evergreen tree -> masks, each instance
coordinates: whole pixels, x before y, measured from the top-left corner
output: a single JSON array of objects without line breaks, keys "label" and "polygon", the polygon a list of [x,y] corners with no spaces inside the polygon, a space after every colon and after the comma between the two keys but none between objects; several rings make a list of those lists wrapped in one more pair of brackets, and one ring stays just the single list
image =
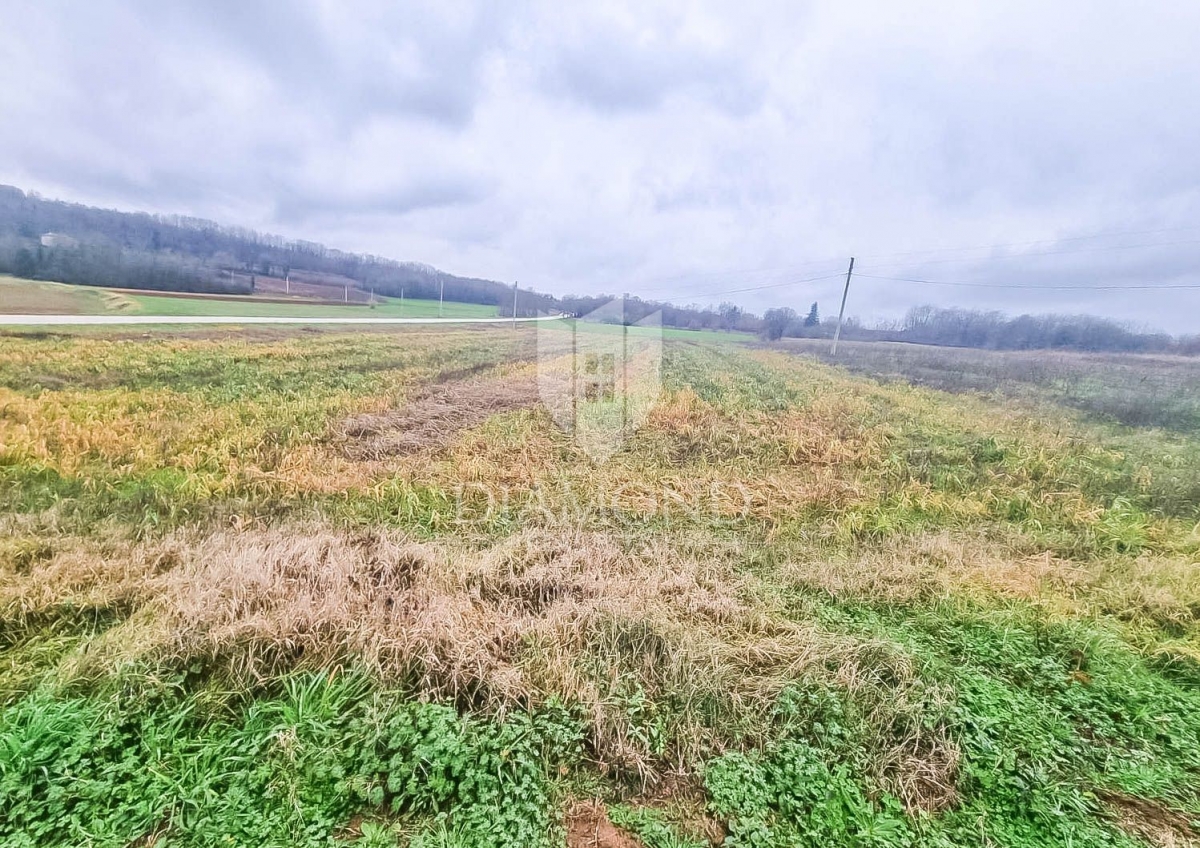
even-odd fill
[{"label": "evergreen tree", "polygon": [[33,254],[27,248],[21,248],[16,253],[14,258],[13,267],[16,277],[29,278],[33,277],[37,270],[37,263]]}]

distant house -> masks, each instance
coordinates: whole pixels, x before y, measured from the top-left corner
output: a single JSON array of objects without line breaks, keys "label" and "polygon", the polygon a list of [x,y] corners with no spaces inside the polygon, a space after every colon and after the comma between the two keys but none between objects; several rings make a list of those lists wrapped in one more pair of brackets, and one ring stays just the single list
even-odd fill
[{"label": "distant house", "polygon": [[78,245],[77,239],[64,234],[50,232],[43,234],[40,238],[40,242],[43,247],[58,248],[70,248]]}]

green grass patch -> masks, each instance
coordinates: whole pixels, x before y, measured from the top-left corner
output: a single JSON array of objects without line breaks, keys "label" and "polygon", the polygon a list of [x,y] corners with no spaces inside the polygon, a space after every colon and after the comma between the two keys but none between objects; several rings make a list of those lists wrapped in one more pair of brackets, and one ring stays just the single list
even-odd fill
[{"label": "green grass patch", "polygon": [[579,754],[579,725],[567,711],[551,707],[498,722],[463,717],[451,707],[415,702],[375,688],[365,677],[352,675],[300,675],[280,681],[278,691],[218,710],[172,685],[136,694],[73,696],[51,690],[32,692],[0,715],[0,842],[14,846],[61,844],[124,846],[153,837],[174,845],[333,845],[352,834],[346,828],[355,814],[398,822],[417,835],[412,844],[429,844],[429,835],[444,827],[472,846],[553,845],[559,829],[551,802],[558,766],[576,764]]},{"label": "green grass patch", "polygon": [[256,301],[251,297],[224,299],[213,297],[173,297],[169,295],[125,294],[133,302],[135,314],[166,316],[294,317],[373,318],[429,318],[436,317],[459,318],[492,317],[497,316],[497,307],[489,305],[446,301],[439,310],[438,301],[406,298],[402,303],[399,298],[380,298],[375,305],[306,303],[302,301],[291,303]]}]

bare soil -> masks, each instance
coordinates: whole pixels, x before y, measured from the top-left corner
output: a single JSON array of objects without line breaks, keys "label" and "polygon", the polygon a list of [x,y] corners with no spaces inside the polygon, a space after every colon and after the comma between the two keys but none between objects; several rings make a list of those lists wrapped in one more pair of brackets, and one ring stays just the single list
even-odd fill
[{"label": "bare soil", "polygon": [[603,804],[597,801],[589,801],[576,804],[567,812],[567,848],[644,848],[644,844],[640,839],[613,825]]},{"label": "bare soil", "polygon": [[425,450],[434,450],[451,444],[459,432],[480,425],[492,415],[530,407],[540,401],[536,378],[522,377],[471,379],[426,386],[402,408],[384,413],[356,415],[344,420],[337,429],[336,438],[342,451],[352,459],[375,460],[387,457],[408,455]]}]

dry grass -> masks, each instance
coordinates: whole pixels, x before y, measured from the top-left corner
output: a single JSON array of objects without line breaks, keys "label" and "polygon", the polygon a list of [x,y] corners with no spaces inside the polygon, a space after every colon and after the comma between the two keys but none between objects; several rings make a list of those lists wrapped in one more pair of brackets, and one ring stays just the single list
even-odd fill
[{"label": "dry grass", "polygon": [[890,380],[903,380],[950,391],[999,393],[1022,402],[1049,400],[1133,426],[1162,427],[1192,433],[1200,422],[1200,363],[1196,358],[1161,354],[1093,353],[1062,351],[999,351],[881,342],[849,342],[837,359],[831,358],[825,341],[797,340],[785,340],[778,347],[838,364],[847,369]]},{"label": "dry grass", "polygon": [[1123,794],[1103,791],[1100,795],[1118,826],[1128,834],[1158,848],[1195,848],[1200,845],[1200,837],[1186,815],[1155,802]]},{"label": "dry grass", "polygon": [[114,309],[124,309],[130,306],[129,300],[106,290],[49,282],[38,282],[0,275],[0,313],[17,314],[98,314]]},{"label": "dry grass", "polygon": [[[82,543],[66,545],[23,573],[9,567],[0,595],[0,614],[9,622],[42,620],[68,604],[120,610],[125,619],[67,659],[59,671],[72,676],[103,674],[130,662],[208,663],[245,680],[268,679],[292,667],[366,666],[385,679],[411,684],[424,694],[498,712],[555,698],[582,705],[589,718],[593,752],[602,769],[638,775],[646,782],[733,742],[750,727],[766,727],[778,692],[795,681],[821,675],[883,711],[898,715],[917,676],[906,657],[887,644],[852,640],[785,617],[768,588],[734,571],[735,545],[697,556],[701,543],[657,541],[630,549],[609,535],[579,531],[524,531],[482,552],[419,544],[384,533],[349,533],[311,524],[274,529],[174,535],[160,541],[97,547]],[[930,773],[952,774],[955,757],[951,743],[914,736],[884,762],[880,777],[918,807],[949,790]],[[641,697],[648,703],[675,703],[676,714],[638,712]]]},{"label": "dry grass", "polygon": [[874,772],[881,787],[896,797],[909,812],[939,813],[952,808],[958,801],[958,772],[962,752],[942,727],[930,729],[922,728],[918,722],[901,742],[893,744],[876,757]]},{"label": "dry grass", "polygon": [[460,432],[480,425],[493,415],[533,406],[539,399],[537,380],[527,373],[496,378],[454,381],[427,387],[419,391],[397,410],[351,416],[335,427],[333,438],[340,450],[350,458],[373,460],[445,447],[453,443]]},{"label": "dry grass", "polygon": [[1054,596],[1065,599],[1074,596],[1078,588],[1095,584],[1096,576],[1074,563],[1051,556],[1048,552],[1032,553],[1022,549],[1019,537],[1001,543],[979,534],[953,534],[946,531],[889,538],[882,543],[836,555],[815,553],[798,557],[781,568],[780,577],[783,581],[820,589],[839,599],[865,599],[897,603],[929,602],[967,596],[1007,598],[1034,601]]}]

